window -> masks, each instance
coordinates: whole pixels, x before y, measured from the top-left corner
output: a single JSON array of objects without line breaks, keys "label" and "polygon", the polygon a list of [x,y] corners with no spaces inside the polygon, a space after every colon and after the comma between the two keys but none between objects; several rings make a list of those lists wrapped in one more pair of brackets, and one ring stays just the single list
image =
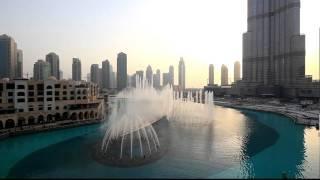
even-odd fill
[{"label": "window", "polygon": [[65,85],[64,84],[63,89],[67,89],[67,86]]},{"label": "window", "polygon": [[0,99],[0,103],[2,103],[2,99]]},{"label": "window", "polygon": [[56,106],[56,110],[59,110],[59,106]]},{"label": "window", "polygon": [[30,90],[34,90],[34,85],[29,85],[28,88]]},{"label": "window", "polygon": [[74,100],[74,96],[72,96],[71,95],[70,100]]},{"label": "window", "polygon": [[28,98],[28,102],[34,102],[34,98]]},{"label": "window", "polygon": [[25,102],[25,99],[24,98],[22,99],[23,98],[19,99],[16,101],[19,103]]},{"label": "window", "polygon": [[3,91],[3,84],[0,84],[0,91]]},{"label": "window", "polygon": [[29,109],[29,111],[33,111],[34,110],[31,106]]},{"label": "window", "polygon": [[48,107],[48,110],[52,110],[52,107]]},{"label": "window", "polygon": [[52,95],[52,91],[47,91],[47,95]]},{"label": "window", "polygon": [[40,91],[38,90],[43,91],[44,89],[44,85],[42,84],[37,84],[37,90]]},{"label": "window", "polygon": [[13,96],[13,92],[8,92],[8,96]]},{"label": "window", "polygon": [[59,96],[60,94],[60,92],[59,91],[55,91],[55,96]]},{"label": "window", "polygon": [[25,86],[23,85],[18,85],[18,89],[25,89]]},{"label": "window", "polygon": [[42,91],[38,91],[37,93],[38,97],[40,95],[44,95],[44,92]]},{"label": "window", "polygon": [[13,99],[8,99],[8,103],[13,103]]},{"label": "window", "polygon": [[41,102],[45,99],[43,97],[39,97],[38,96],[37,101]]},{"label": "window", "polygon": [[61,85],[59,84],[55,84],[55,87],[56,89],[61,87]]},{"label": "window", "polygon": [[25,96],[25,93],[23,92],[18,92],[17,95],[20,96]]},{"label": "window", "polygon": [[47,101],[52,101],[52,98],[47,98]]},{"label": "window", "polygon": [[73,95],[74,95],[74,91],[70,91],[70,94]]},{"label": "window", "polygon": [[63,91],[63,95],[67,95],[67,91]]},{"label": "window", "polygon": [[6,86],[7,89],[14,89],[15,85],[14,87],[14,83],[7,83]]},{"label": "window", "polygon": [[19,109],[18,112],[24,112],[24,110],[23,109]]},{"label": "window", "polygon": [[34,92],[28,92],[28,96],[34,96]]},{"label": "window", "polygon": [[64,110],[67,110],[67,106],[64,106]]},{"label": "window", "polygon": [[48,85],[46,89],[52,89],[52,86],[50,85]]},{"label": "window", "polygon": [[67,100],[67,97],[63,97],[63,100]]},{"label": "window", "polygon": [[55,97],[55,101],[59,101],[61,99],[59,97]]},{"label": "window", "polygon": [[39,106],[39,110],[43,110],[43,107],[41,106]]}]

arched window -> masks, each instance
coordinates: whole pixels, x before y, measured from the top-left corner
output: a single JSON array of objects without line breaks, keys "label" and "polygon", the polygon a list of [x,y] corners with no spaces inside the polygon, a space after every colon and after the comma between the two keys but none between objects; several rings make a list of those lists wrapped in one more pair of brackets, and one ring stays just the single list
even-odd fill
[{"label": "arched window", "polygon": [[31,115],[28,119],[28,125],[34,125],[35,123],[35,118],[32,116]]},{"label": "arched window", "polygon": [[94,112],[92,110],[90,113],[90,118],[92,118],[93,120],[94,116]]},{"label": "arched window", "polygon": [[47,116],[47,120],[48,124],[49,122],[53,122],[53,115],[52,114],[48,114]]},{"label": "arched window", "polygon": [[20,127],[26,125],[26,121],[24,117],[19,117],[18,120],[18,127]]},{"label": "arched window", "polygon": [[77,114],[76,113],[72,113],[70,119],[73,120],[77,120]]},{"label": "arched window", "polygon": [[84,118],[87,119],[89,119],[89,112],[85,112],[84,114]]},{"label": "arched window", "polygon": [[56,113],[55,116],[55,120],[57,121],[61,121],[62,119],[60,113]]},{"label": "arched window", "polygon": [[69,119],[68,116],[69,118],[69,113],[68,112],[64,112],[63,115],[63,120],[68,120]]},{"label": "arched window", "polygon": [[50,85],[48,85],[46,89],[52,89],[52,86]]},{"label": "arched window", "polygon": [[46,121],[44,121],[44,116],[43,115],[39,115],[38,118],[38,124],[42,124]]},{"label": "arched window", "polygon": [[82,91],[83,95],[86,95],[87,94],[87,90],[85,89]]},{"label": "arched window", "polygon": [[84,117],[83,112],[80,112],[79,115],[79,119],[82,120],[83,120]]},{"label": "arched window", "polygon": [[14,120],[10,119],[8,119],[7,121],[6,119],[5,127],[6,129],[13,128],[15,127],[15,123]]}]

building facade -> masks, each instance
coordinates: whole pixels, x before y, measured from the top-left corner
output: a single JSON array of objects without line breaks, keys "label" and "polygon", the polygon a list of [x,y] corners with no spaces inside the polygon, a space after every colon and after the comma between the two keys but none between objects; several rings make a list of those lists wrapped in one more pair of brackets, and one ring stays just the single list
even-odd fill
[{"label": "building facade", "polygon": [[169,74],[168,72],[169,76],[169,84],[172,86],[174,86],[174,68],[171,64],[171,66],[169,66]]},{"label": "building facade", "polygon": [[178,71],[179,69],[178,76],[179,74],[178,80],[178,84],[180,88],[180,89],[184,90],[186,85],[185,82],[186,77],[185,76],[185,64],[183,59],[181,56],[179,63],[179,67]]},{"label": "building facade", "polygon": [[102,62],[102,82],[103,88],[108,89],[110,88],[110,65],[109,60],[106,60]]},{"label": "building facade", "polygon": [[120,91],[126,88],[127,84],[127,55],[125,53],[121,52],[120,52],[117,57],[117,87],[118,91]]},{"label": "building facade", "polygon": [[90,76],[91,82],[98,84],[99,84],[99,65],[97,64],[92,64],[91,67],[90,72]]},{"label": "building facade", "polygon": [[10,80],[0,80],[0,130],[5,129],[12,129],[24,126],[34,126],[42,124],[53,123],[64,121],[76,121],[91,120],[100,118],[98,113],[98,108],[101,104],[101,99],[98,99],[98,88],[96,84],[76,81],[56,80],[56,77],[50,77],[48,80],[40,81],[24,79]]},{"label": "building facade", "polygon": [[149,64],[146,70],[146,80],[149,85],[153,84],[153,73],[152,68]]},{"label": "building facade", "polygon": [[41,60],[39,60],[34,64],[33,73],[33,79],[36,80],[47,80],[50,75],[50,65],[49,63],[45,61],[40,59]]},{"label": "building facade", "polygon": [[228,86],[229,85],[228,80],[228,70],[227,66],[223,64],[221,67],[221,86]]},{"label": "building facade", "polygon": [[214,85],[214,66],[215,65],[211,64],[209,66],[209,85]]},{"label": "building facade", "polygon": [[72,63],[73,61],[72,66],[72,80],[77,81],[81,81],[82,79],[82,77],[81,62],[79,58],[73,58]]},{"label": "building facade", "polygon": [[241,65],[240,67],[240,62],[238,61],[237,60],[234,64],[234,83],[235,83],[240,80],[241,80],[240,73]]},{"label": "building facade", "polygon": [[156,72],[157,73],[153,75],[153,87],[157,89],[159,89],[161,86],[161,81],[160,83],[161,79],[161,74],[159,69],[157,69]]},{"label": "building facade", "polygon": [[19,49],[17,51],[17,64],[16,77],[19,78],[23,78],[23,51]]},{"label": "building facade", "polygon": [[17,63],[17,45],[14,39],[11,37],[5,34],[4,34],[0,36],[0,78],[8,78],[12,79],[16,77]]},{"label": "building facade", "polygon": [[289,97],[293,98],[298,96],[301,87],[311,87],[314,85],[305,85],[312,82],[309,77],[305,75],[305,36],[300,34],[300,10],[301,4],[300,0],[248,0],[248,23],[247,32],[243,34],[243,66],[242,64],[243,79],[238,86],[241,94],[245,95],[254,96],[267,95],[281,97]]},{"label": "building facade", "polygon": [[50,75],[48,76],[53,76],[59,80],[60,78],[60,72],[59,57],[56,53],[52,52],[46,55],[46,63],[47,61],[50,65],[50,73],[49,71]]}]

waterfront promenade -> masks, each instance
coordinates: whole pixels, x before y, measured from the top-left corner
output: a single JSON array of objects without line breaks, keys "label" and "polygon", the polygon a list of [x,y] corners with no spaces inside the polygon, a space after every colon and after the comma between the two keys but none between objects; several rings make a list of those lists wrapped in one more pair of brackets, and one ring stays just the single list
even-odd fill
[{"label": "waterfront promenade", "polygon": [[264,102],[266,101],[262,102],[257,101],[253,102],[240,100],[220,99],[216,99],[215,102],[216,105],[227,107],[243,109],[254,110],[269,112],[271,112],[281,114],[290,118],[293,119],[296,124],[308,125],[309,126],[314,126],[318,125],[319,121],[319,119],[320,109],[316,107],[318,105],[312,105],[316,108],[303,108],[299,105],[278,103],[274,103],[274,101]]}]

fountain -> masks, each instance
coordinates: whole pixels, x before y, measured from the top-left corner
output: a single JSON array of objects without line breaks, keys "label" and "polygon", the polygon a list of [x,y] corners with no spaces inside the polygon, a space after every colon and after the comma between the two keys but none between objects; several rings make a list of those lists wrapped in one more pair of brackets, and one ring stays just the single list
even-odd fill
[{"label": "fountain", "polygon": [[169,123],[172,122],[181,125],[206,125],[212,121],[213,115],[213,92],[206,92],[202,95],[202,91],[197,91],[193,97],[194,93],[190,91],[184,96],[184,92],[173,91],[172,87],[167,86],[160,90],[154,89],[152,83],[137,76],[136,79],[136,87],[124,90],[115,97],[111,113],[109,117],[105,116],[106,120],[102,128],[105,132],[102,142],[96,145],[94,157],[101,163],[123,167],[127,167],[141,165],[159,159],[163,153],[165,153],[170,141],[168,134]]}]

